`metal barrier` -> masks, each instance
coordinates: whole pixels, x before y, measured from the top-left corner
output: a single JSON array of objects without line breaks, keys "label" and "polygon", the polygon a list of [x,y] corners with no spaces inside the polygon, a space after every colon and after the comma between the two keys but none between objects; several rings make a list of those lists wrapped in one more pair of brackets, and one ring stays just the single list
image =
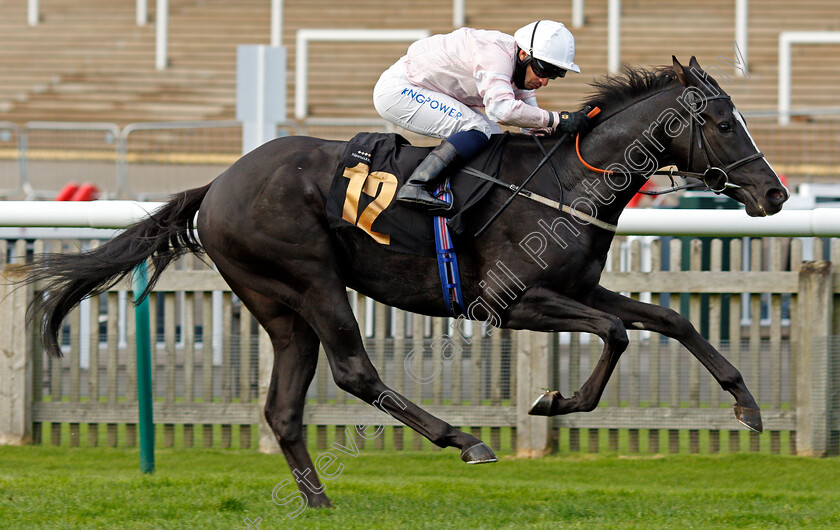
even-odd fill
[{"label": "metal barrier", "polygon": [[342,119],[324,118],[309,118],[298,125],[295,129],[295,134],[298,134],[333,140],[344,140],[349,139],[357,133],[361,131],[383,132],[396,132],[396,127],[391,123],[381,119],[366,119],[346,118]]},{"label": "metal barrier", "polygon": [[790,116],[792,73],[792,44],[840,44],[840,31],[784,31],[779,33],[778,66],[779,77],[778,84],[778,125],[787,125],[790,120]]},{"label": "metal barrier", "polygon": [[141,200],[151,200],[163,198],[182,190],[203,185],[223,171],[241,156],[241,123],[234,120],[221,121],[165,122],[134,123],[124,127],[119,136],[120,156],[118,166],[117,196],[121,198],[137,198]]},{"label": "metal barrier", "polygon": [[21,136],[19,127],[15,124],[11,122],[0,122],[0,197],[13,197],[20,194],[22,190],[22,183],[21,179],[23,163],[23,158],[19,146]]},{"label": "metal barrier", "polygon": [[[122,130],[114,123],[56,122],[29,122],[22,129],[12,123],[0,122],[0,197],[13,197],[23,194],[27,199],[52,198],[68,181],[91,182],[102,191],[102,197],[150,200],[165,198],[170,194],[187,188],[199,186],[214,178],[241,156],[241,123],[234,120],[220,121],[150,122],[128,124]],[[311,119],[304,122],[290,121],[279,124],[277,135],[309,134],[329,139],[346,140],[362,129],[392,132],[396,129],[383,120],[357,119]],[[13,168],[17,159],[18,169]]]},{"label": "metal barrier", "polygon": [[[12,123],[0,122],[0,197],[52,198],[67,181],[91,182],[102,190],[102,197],[147,200],[162,199],[174,192],[202,185],[215,177],[241,156],[241,125],[237,120],[220,121],[156,122],[130,124],[122,129],[111,123],[30,122],[22,128]],[[792,122],[786,127],[777,125],[777,111],[759,111],[745,112],[752,135],[776,171],[796,183],[834,180],[840,173],[840,109],[810,109],[792,113]],[[380,119],[309,118],[303,121],[288,121],[278,125],[277,136],[300,134],[335,140],[347,140],[361,130],[399,133],[416,145],[434,145],[438,140],[413,134]]]},{"label": "metal barrier", "polygon": [[74,181],[92,183],[107,195],[109,190],[116,189],[117,144],[120,131],[116,124],[90,122],[27,122],[20,137],[19,148],[24,158],[21,168],[21,186],[28,199],[53,198],[66,182]]}]

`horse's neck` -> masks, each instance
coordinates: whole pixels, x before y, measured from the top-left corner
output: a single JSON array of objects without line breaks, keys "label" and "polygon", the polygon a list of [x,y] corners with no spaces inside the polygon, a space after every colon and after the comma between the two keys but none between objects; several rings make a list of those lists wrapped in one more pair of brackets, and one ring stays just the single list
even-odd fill
[{"label": "horse's neck", "polygon": [[614,115],[608,122],[597,128],[583,141],[580,149],[583,159],[595,168],[610,171],[606,173],[581,168],[583,175],[574,190],[595,205],[598,213],[597,217],[603,220],[616,220],[631,199],[648,180],[637,172],[645,170],[655,170],[668,164],[670,144],[655,132],[657,120],[663,109],[663,102],[669,95],[663,94],[633,106],[622,112],[624,116]]}]

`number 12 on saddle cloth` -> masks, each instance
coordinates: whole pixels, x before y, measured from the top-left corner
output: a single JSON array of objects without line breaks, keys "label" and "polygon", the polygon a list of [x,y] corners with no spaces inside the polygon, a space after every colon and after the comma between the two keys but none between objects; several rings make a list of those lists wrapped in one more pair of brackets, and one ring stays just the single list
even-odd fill
[{"label": "number 12 on saddle cloth", "polygon": [[[398,134],[360,133],[349,141],[336,170],[327,201],[327,215],[330,227],[337,230],[358,229],[363,231],[376,242],[392,251],[429,257],[436,257],[434,230],[430,213],[395,201],[396,192],[430,150],[412,146]],[[446,223],[455,234],[463,233],[473,224],[466,214],[492,188],[492,184],[471,176],[462,175],[451,180],[455,215]],[[496,174],[507,135],[494,136],[488,149],[471,161],[470,165],[491,174]]]}]

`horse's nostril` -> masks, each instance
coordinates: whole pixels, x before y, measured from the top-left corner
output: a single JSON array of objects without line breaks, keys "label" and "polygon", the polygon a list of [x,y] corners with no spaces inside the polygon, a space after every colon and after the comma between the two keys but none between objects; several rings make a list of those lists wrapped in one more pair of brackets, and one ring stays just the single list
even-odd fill
[{"label": "horse's nostril", "polygon": [[788,197],[784,190],[775,188],[768,191],[766,195],[769,202],[773,204],[780,204],[786,201]]}]

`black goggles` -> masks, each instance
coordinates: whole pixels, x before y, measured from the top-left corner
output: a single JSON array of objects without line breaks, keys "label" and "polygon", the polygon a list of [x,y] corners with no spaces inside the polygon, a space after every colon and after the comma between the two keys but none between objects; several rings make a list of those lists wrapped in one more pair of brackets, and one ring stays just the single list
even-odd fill
[{"label": "black goggles", "polygon": [[567,70],[558,67],[549,63],[543,62],[535,58],[533,58],[531,62],[531,66],[534,73],[537,77],[552,79],[561,78],[565,77]]}]

